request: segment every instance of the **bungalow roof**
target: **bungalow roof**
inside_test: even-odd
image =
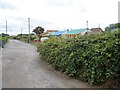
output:
[[[100,28],[93,28],[89,29],[89,30],[84,33],[86,34],[98,34],[104,31]]]
[[[49,32],[45,35],[48,36],[54,35],[55,32]]]
[[[58,31],[54,33],[55,36],[59,36],[65,33],[67,31]]]
[[[79,34],[84,32],[88,29],[73,29],[69,31],[68,31],[65,33],[63,34]]]
[[[93,32],[102,32],[104,31],[100,28],[91,28],[90,30]]]
[[[47,32],[57,32],[59,30],[47,30]]]

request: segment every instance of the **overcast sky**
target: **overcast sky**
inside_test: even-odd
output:
[[[0,33],[5,33],[5,22],[7,19],[8,25],[8,34],[12,35],[21,33],[21,27],[23,32],[24,33],[28,33],[28,18],[32,19],[31,20],[31,33],[33,29],[38,26],[41,26],[46,29],[44,30],[51,29],[63,30],[66,29],[71,29],[86,28],[86,21],[90,22],[89,23],[89,28],[99,27],[99,23],[102,29],[103,29],[108,25],[112,23],[117,23],[118,21],[118,1],[120,0],[0,0]],[[12,34],[11,32],[12,30]]]

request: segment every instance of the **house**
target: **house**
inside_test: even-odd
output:
[[[57,30],[47,30],[47,31],[43,33],[43,37],[53,36],[55,32],[59,31]]]
[[[47,30],[46,32],[48,33],[49,32],[57,32],[59,30]]]
[[[101,28],[92,28],[88,30],[84,33],[87,34],[98,34],[104,32]]]
[[[74,38],[78,37],[80,35],[84,35],[82,34],[88,30],[85,28],[81,29],[73,29],[69,31],[66,31],[63,35],[63,37]]]
[[[58,31],[54,33],[54,36],[61,36],[67,31]]]

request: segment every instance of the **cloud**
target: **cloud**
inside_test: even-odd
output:
[[[0,2],[0,9],[5,9],[3,10],[8,9],[15,9],[15,7],[11,4],[7,2],[1,1]]]
[[[60,0],[62,1],[58,0],[48,0],[50,1],[47,0],[46,5],[49,6],[60,6],[71,5],[72,4],[71,0]]]
[[[9,16],[9,18],[8,16],[9,20],[7,20],[8,24],[8,32],[10,32],[12,30],[13,33],[17,33],[17,34],[21,33],[21,29],[23,29],[23,33],[28,33],[28,17],[18,16]],[[44,28],[50,25],[50,24],[54,24],[51,22],[40,19],[32,18],[30,18],[30,24],[31,28],[30,26],[31,31],[31,33],[33,29],[38,26],[42,26]],[[5,22],[0,22],[1,26],[0,29],[0,33],[4,32],[5,34],[6,29]]]
[[[43,26],[43,27],[48,25],[53,24],[52,22],[41,19],[32,18],[31,16],[30,21],[31,29],[33,29],[38,26]],[[18,23],[19,27],[21,26],[21,28],[28,29],[28,17],[16,16],[18,17],[11,17],[12,21],[13,19],[14,24]]]
[[[118,12],[117,8],[118,9],[117,5],[119,0],[0,0],[0,23],[0,27],[2,26],[4,27],[3,29],[5,30],[5,24],[4,22],[1,22],[1,19],[5,21],[7,20],[8,22],[8,27],[9,27],[15,31],[19,32],[22,27],[24,32],[25,31],[28,32],[28,17],[32,18],[31,19],[31,30],[38,26],[41,26],[46,29],[54,29],[59,28],[57,29],[72,28],[77,28],[86,27],[86,20],[89,21],[89,27],[97,27],[101,22],[101,27],[103,27],[104,28],[107,24],[117,22],[118,20],[117,14]],[[1,25],[2,23],[4,24],[2,25]],[[2,30],[1,28],[0,31]]]

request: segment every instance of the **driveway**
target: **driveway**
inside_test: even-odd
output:
[[[85,82],[71,78],[66,75],[65,75],[58,71],[54,70],[54,68],[53,68],[44,61],[41,60],[39,54],[38,54],[35,46],[31,45],[30,44],[15,40],[9,40],[9,41],[5,46],[5,47],[2,52],[2,87],[5,88],[95,88],[95,86],[91,86]]]

